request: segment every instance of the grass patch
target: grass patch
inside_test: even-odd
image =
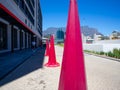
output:
[[[62,43],[58,43],[60,44],[55,44],[62,47],[64,47],[64,44]]]

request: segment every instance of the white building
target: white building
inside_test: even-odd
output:
[[[100,35],[94,34],[94,42],[99,41],[102,39],[102,35]]]
[[[113,31],[110,36],[110,38],[111,40],[120,39],[120,32],[114,31]]]
[[[31,48],[31,43],[32,41],[36,41],[36,46],[39,46],[40,42],[41,44],[42,36],[42,16],[40,7],[40,3],[39,0],[0,0],[0,53],[2,53],[12,51],[19,50],[27,48]]]
[[[86,43],[86,35],[85,37],[83,33],[81,34],[82,38],[82,42],[85,43]]]

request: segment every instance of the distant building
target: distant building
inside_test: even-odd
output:
[[[86,43],[86,35],[85,37],[83,33],[81,34],[82,36],[82,42],[85,43]]]
[[[110,38],[111,40],[120,39],[120,32],[115,31],[114,30],[110,36]]]
[[[60,28],[56,33],[56,39],[64,39],[64,33]]]
[[[58,29],[60,30],[57,30],[56,34],[56,38],[55,42],[58,43],[63,43],[64,41],[64,31],[63,33],[62,29]]]
[[[94,34],[94,40],[95,42],[98,41],[102,40],[102,37],[104,36],[100,35]]]
[[[85,36],[82,32],[82,40],[83,44],[91,44],[95,41],[94,40],[91,36]]]
[[[95,41],[94,40],[92,37],[88,36],[86,36],[86,42],[87,44],[91,44]]]
[[[38,0],[0,0],[0,53],[2,53],[12,51],[19,50],[27,48],[31,48],[31,42],[34,41],[36,42],[36,46],[40,46],[39,45],[42,41],[42,17],[40,5],[40,1]]]

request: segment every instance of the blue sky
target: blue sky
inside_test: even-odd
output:
[[[87,26],[92,27],[98,29],[98,31],[105,35],[109,35],[114,30],[120,31],[120,0],[77,0],[78,4],[79,15],[80,17],[80,22],[81,26],[84,26],[89,25]],[[47,29],[49,27],[66,27],[68,17],[69,3],[70,0],[40,0],[42,12],[43,18],[43,30]]]

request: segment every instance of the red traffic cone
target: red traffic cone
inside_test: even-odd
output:
[[[76,0],[70,0],[70,6],[68,20],[66,34],[66,36],[64,50],[62,65],[60,79],[59,83],[59,87],[58,90],[87,90],[86,79],[85,71],[84,60],[83,50],[82,45],[82,41],[80,29],[80,24],[79,20],[77,4]]]
[[[45,66],[50,67],[55,67],[60,66],[60,64],[56,62],[56,58],[54,45],[54,41],[53,34],[50,39],[50,45],[49,54],[49,58],[48,63],[45,64]]]
[[[49,54],[49,42],[50,41],[46,40],[46,51],[45,56],[48,56]]]

